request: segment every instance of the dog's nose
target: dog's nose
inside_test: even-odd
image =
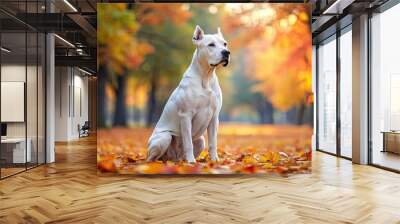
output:
[[[223,50],[221,53],[224,58],[228,58],[230,54],[230,51],[226,50]]]

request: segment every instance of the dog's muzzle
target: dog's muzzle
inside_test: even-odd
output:
[[[223,50],[221,53],[223,58],[221,62],[222,64],[223,62],[223,66],[226,67],[228,64],[229,63],[230,51],[226,50]]]
[[[227,59],[223,59],[222,62],[224,67],[226,67],[229,63],[229,58]]]
[[[226,58],[222,59],[219,63],[215,64],[209,64],[214,67],[215,67],[221,64],[225,67],[229,64],[229,58]]]
[[[210,64],[210,65],[215,67],[221,64],[225,67],[229,64],[230,56],[230,52],[226,50],[225,50],[221,52],[222,56],[222,59],[216,64]]]

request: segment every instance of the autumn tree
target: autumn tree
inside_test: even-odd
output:
[[[229,32],[230,36],[234,41],[230,44],[234,48],[239,48],[246,45],[246,63],[248,64],[246,73],[252,78],[258,81],[252,90],[262,93],[273,105],[273,106],[281,111],[287,111],[293,107],[300,107],[299,117],[301,117],[304,110],[304,105],[311,102],[311,38],[309,22],[308,6],[300,4],[264,4],[259,7],[249,4],[244,5],[237,5],[227,9],[224,18],[224,29]]]
[[[165,102],[171,91],[178,82],[186,67],[190,62],[193,49],[191,38],[193,30],[186,22],[191,18],[191,14],[186,4],[162,4],[155,3],[151,4],[141,4],[136,6],[135,11],[142,26],[137,35],[138,39],[145,40],[155,48],[154,53],[147,55],[142,66],[131,73],[137,74],[137,78],[145,81],[148,85],[147,114],[146,124],[150,125],[155,122],[156,118],[160,115],[162,109],[159,100]]]
[[[160,43],[168,43],[168,36],[160,36],[161,27],[167,24],[172,24],[181,25],[190,17],[190,13],[183,7],[178,5],[164,4],[124,4],[99,4],[98,15],[99,24],[98,31],[99,55],[100,70],[105,69],[107,75],[103,80],[109,81],[114,88],[116,95],[116,100],[114,116],[114,125],[118,125],[125,126],[127,116],[126,112],[127,98],[126,94],[127,76],[141,70],[143,62],[151,60],[154,55],[159,55]],[[158,72],[150,71],[148,75],[152,81],[158,79]],[[154,60],[152,68],[159,68],[161,60]],[[151,33],[147,32],[151,26],[155,32]],[[101,89],[104,82],[99,79],[99,85]],[[107,108],[100,103],[100,110]],[[158,54],[150,54],[156,50]],[[100,116],[100,120],[104,120],[104,116]],[[146,77],[146,72],[141,74]],[[174,36],[173,31],[170,36]],[[175,44],[179,47],[179,42]],[[157,39],[157,41],[152,40]]]
[[[236,60],[232,73],[228,79],[223,81],[227,82],[228,81],[231,86],[232,90],[228,92],[229,96],[225,96],[224,105],[222,113],[232,113],[236,108],[241,107],[249,107],[253,109],[258,115],[258,122],[265,124],[273,124],[274,122],[273,113],[274,109],[271,103],[259,92],[253,90],[254,86],[258,84],[259,81],[253,78],[249,78],[249,77],[246,73],[246,68],[249,64],[244,60]],[[235,51],[235,58],[242,59],[246,55],[241,51]]]
[[[117,93],[116,110],[115,120],[117,125],[124,125],[125,112],[124,108],[125,102],[125,79],[124,75],[127,70],[137,68],[143,61],[146,54],[152,52],[153,48],[145,42],[136,40],[135,35],[140,27],[137,22],[135,14],[129,9],[127,4],[98,4],[98,52],[99,74],[99,127],[105,127],[106,103],[106,84],[110,83],[114,86]]]

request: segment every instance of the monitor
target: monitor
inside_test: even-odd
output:
[[[1,136],[7,136],[7,124],[5,123],[1,123]]]

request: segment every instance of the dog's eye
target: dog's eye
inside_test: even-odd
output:
[[[215,47],[215,44],[213,43],[208,44],[209,47]]]
[[[227,45],[226,41],[224,44],[225,48]]]

